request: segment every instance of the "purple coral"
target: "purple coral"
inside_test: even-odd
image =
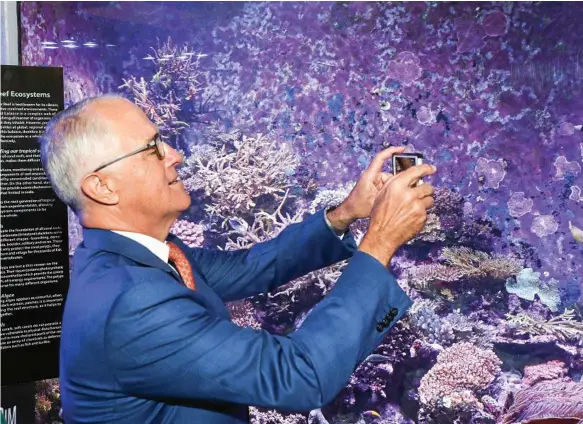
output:
[[[556,171],[554,178],[557,179],[562,179],[567,173],[571,173],[575,176],[581,172],[581,166],[576,161],[568,162],[565,156],[560,156],[555,160],[554,164]]]
[[[534,203],[533,200],[524,196],[524,192],[512,192],[508,204],[509,214],[513,217],[518,218],[530,212],[531,212]]]
[[[499,11],[494,11],[483,18],[482,22],[482,26],[484,29],[486,35],[492,37],[504,35],[506,34],[509,20],[505,14]]]
[[[204,228],[201,224],[196,224],[186,220],[177,220],[170,229],[170,233],[174,234],[179,238],[187,245],[193,248],[202,246],[204,241]]]
[[[558,229],[558,224],[555,219],[552,215],[543,215],[535,217],[532,222],[531,227],[531,231],[539,237],[541,238],[546,237],[555,233]]]
[[[472,400],[476,391],[485,389],[494,379],[500,370],[501,361],[493,351],[479,348],[469,343],[462,342],[453,345],[438,355],[436,365],[422,378],[419,393],[421,402],[428,405],[435,404],[439,401],[444,401],[448,399],[451,401],[458,400],[466,403]]]
[[[494,159],[479,158],[477,161],[475,170],[480,180],[483,178],[484,185],[488,188],[498,189],[506,174],[506,165],[503,159],[494,160]]]
[[[524,384],[531,386],[541,381],[554,380],[552,381],[558,382],[564,379],[568,372],[568,370],[564,362],[557,360],[552,360],[547,362],[539,364],[525,366],[524,373]]]
[[[417,55],[409,51],[403,51],[398,54],[395,59],[389,61],[387,68],[389,77],[390,77],[399,81],[404,85],[408,86],[421,77],[422,69],[419,65],[420,64],[420,60]]]
[[[470,52],[473,50],[480,50],[485,44],[483,39],[486,34],[483,27],[474,20],[471,20],[467,18],[455,18],[455,24],[458,42],[457,43],[457,52],[460,53]]]

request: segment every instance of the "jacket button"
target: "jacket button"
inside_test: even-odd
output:
[[[378,332],[382,332],[384,328],[383,324],[382,323],[378,323],[376,326],[376,328]]]
[[[393,317],[397,316],[398,312],[398,309],[394,308],[391,308],[390,312],[389,310],[389,314],[392,318]]]
[[[388,316],[384,318],[383,321],[382,321],[385,326],[388,326],[392,320],[392,317],[388,317]]]

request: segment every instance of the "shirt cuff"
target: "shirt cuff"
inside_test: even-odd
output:
[[[335,208],[331,207],[324,210],[324,216],[326,223],[328,226],[335,234],[337,236],[341,239],[339,240],[343,240],[346,233],[346,231],[342,232],[334,228],[330,222],[327,216],[327,213],[331,210]]]

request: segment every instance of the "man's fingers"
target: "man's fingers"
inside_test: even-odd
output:
[[[381,172],[383,166],[385,162],[389,159],[395,154],[404,152],[405,148],[404,145],[400,147],[390,147],[379,152],[374,158],[369,165],[368,170],[374,172]]]
[[[415,186],[418,180],[424,177],[436,173],[436,167],[428,164],[424,164],[422,165],[414,166],[398,174],[396,179],[400,181],[404,181],[408,186]]]
[[[434,201],[433,197],[429,196],[427,196],[423,198],[422,197],[421,201],[424,206],[426,210],[429,209],[431,209],[434,205]]]
[[[418,198],[422,199],[429,196],[433,196],[434,192],[434,188],[431,184],[425,183],[418,186],[413,189],[415,192]]]

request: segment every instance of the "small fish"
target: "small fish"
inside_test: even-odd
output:
[[[229,224],[233,229],[236,232],[241,234],[245,234],[248,228],[248,224],[244,221],[240,219],[236,218],[232,218],[228,220]]]
[[[574,239],[578,242],[583,244],[583,230],[575,226],[569,221],[569,228]]]
[[[373,363],[379,363],[386,362],[390,360],[390,358],[386,356],[378,354],[372,354],[368,356],[365,361],[367,361]]]
[[[363,411],[363,415],[367,415],[372,416],[377,418],[381,418],[381,415],[377,412],[373,410]]]
[[[583,125],[575,125],[574,128],[575,130],[579,131],[583,131]]]

